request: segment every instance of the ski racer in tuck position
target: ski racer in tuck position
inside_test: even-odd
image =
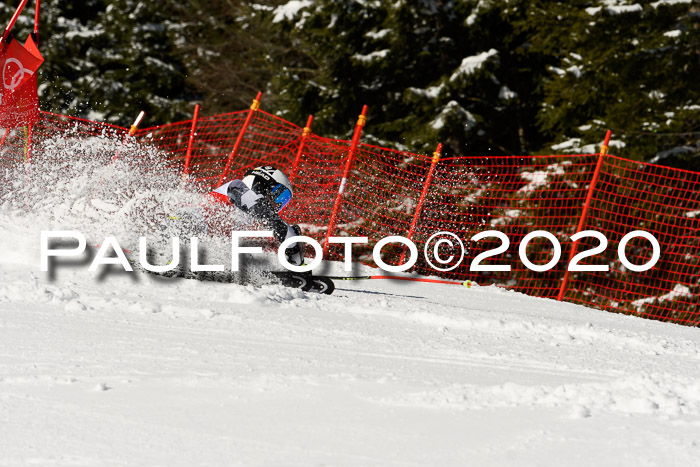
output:
[[[249,170],[241,180],[230,181],[213,190],[209,195],[212,199],[225,203],[230,203],[259,222],[267,229],[272,231],[275,239],[280,243],[287,239],[302,234],[299,225],[289,225],[278,215],[291,201],[293,194],[291,183],[283,172],[271,166],[263,166]],[[288,247],[285,253],[288,261],[292,264],[298,266],[304,263],[302,243],[297,242]]]
[[[266,229],[272,231],[275,239],[280,244],[288,238],[301,235],[301,228],[297,225],[290,225],[283,220],[279,214],[291,201],[293,194],[293,188],[287,176],[280,170],[272,166],[260,166],[248,171],[242,179],[230,181],[220,186],[209,193],[209,198],[222,203],[234,206],[261,224]],[[333,292],[334,286],[330,279],[312,277],[311,273],[295,273],[288,271],[271,273],[284,285],[309,291],[329,294]],[[290,245],[285,252],[286,258],[289,263],[296,266],[300,266],[304,264],[303,243],[297,242]]]

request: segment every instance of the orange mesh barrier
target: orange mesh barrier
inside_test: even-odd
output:
[[[23,163],[30,162],[36,158],[45,158],[49,156],[56,158],[68,156],[63,152],[70,150],[70,157],[78,157],[85,156],[94,157],[95,153],[105,153],[104,148],[112,149],[116,152],[121,141],[127,135],[128,129],[104,123],[100,123],[78,118],[54,114],[41,111],[39,120],[33,125],[9,129],[0,128],[0,169],[12,169]],[[95,151],[89,146],[90,139],[98,142],[102,151]],[[104,154],[106,163],[114,154]],[[61,150],[56,149],[60,144]]]
[[[604,160],[599,180],[595,188],[589,217],[586,227],[604,233],[609,242],[608,249],[592,262],[585,260],[583,264],[610,264],[610,272],[575,273],[565,295],[566,300],[603,309],[689,325],[700,325],[700,203],[700,173],[685,171],[607,156]],[[659,241],[661,248],[660,261],[651,269],[644,272],[629,272],[621,265],[617,255],[618,244],[626,233],[636,229],[648,231]],[[645,263],[652,255],[651,243],[642,238],[636,238],[627,245],[626,254],[629,261],[636,265]]]
[[[564,300],[616,312],[696,326],[700,325],[700,174],[598,154],[539,156],[454,157],[438,160],[429,186],[425,186],[433,157],[361,144],[357,148],[342,198],[337,198],[351,143],[310,134],[304,139],[302,128],[256,108],[239,112],[198,118],[192,139],[192,120],[136,131],[135,140],[159,147],[174,169],[184,173],[185,156],[191,143],[187,179],[205,191],[217,184],[230,158],[229,180],[258,165],[275,165],[289,173],[295,188],[294,200],[282,214],[288,221],[301,224],[304,232],[322,242],[328,230],[334,204],[338,206],[331,236],[369,236],[369,245],[355,245],[354,258],[373,266],[371,251],[377,241],[391,235],[406,236],[414,223],[412,239],[420,252],[412,272],[459,280],[469,279],[483,285],[495,284],[538,297],[556,298],[561,289]],[[609,265],[609,272],[571,272],[565,288],[561,285],[572,248],[570,237],[576,231],[599,157],[603,157],[597,182],[593,187],[584,229],[602,232],[609,242],[606,251],[580,261],[585,265]],[[645,272],[628,271],[618,258],[618,246],[623,236],[635,230],[649,231],[660,243],[661,255],[657,265]],[[55,135],[92,136],[110,133],[122,139],[126,129],[44,113],[34,129],[32,147]],[[518,255],[523,236],[540,229],[554,235],[561,245],[562,255],[556,266],[544,273],[526,268]],[[422,252],[428,238],[438,231],[450,231],[465,243],[466,253],[460,265],[448,272],[437,272],[425,259]],[[493,229],[506,234],[511,244],[506,251],[481,262],[485,265],[510,265],[511,271],[473,272],[469,266],[477,255],[501,246],[499,238],[489,237],[476,242],[470,240],[477,233]],[[12,130],[0,145],[0,163],[4,167],[24,161],[32,152],[21,129]],[[539,236],[527,245],[527,258],[538,266],[553,258],[552,242]],[[652,245],[642,237],[630,240],[624,252],[631,264],[643,264],[651,258]],[[386,263],[396,265],[406,251],[400,244],[385,245],[381,256]],[[443,244],[437,249],[443,258],[454,257],[438,267],[455,267],[460,253]],[[586,238],[578,242],[578,254],[599,245],[596,239]],[[342,245],[330,245],[330,259],[339,260],[344,256]],[[424,188],[426,195],[419,216],[415,216]],[[433,252],[434,242],[427,249]]]
[[[482,283],[495,283],[532,295],[550,298],[556,298],[566,261],[564,254],[556,267],[547,272],[535,272],[525,267],[518,256],[518,249],[521,239],[531,231],[543,230],[554,234],[563,246],[568,235],[573,232],[580,216],[587,189],[587,183],[591,178],[597,155],[576,156],[518,157],[492,157],[444,160],[438,166],[427,206],[420,222],[422,229],[419,239],[425,241],[429,235],[440,230],[452,231],[465,241],[468,253],[462,266],[443,276],[458,279],[470,279]],[[500,246],[502,241],[492,236],[476,242],[466,243],[474,234],[488,230],[497,230],[507,235],[511,245],[505,253],[485,260],[482,264],[511,265],[511,272],[493,272],[469,273],[469,266],[475,256]],[[545,264],[552,256],[552,245],[548,240],[539,238],[529,243],[528,257],[534,264]],[[431,269],[428,265],[418,263],[422,273],[429,274]]]

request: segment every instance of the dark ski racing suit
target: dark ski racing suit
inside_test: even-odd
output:
[[[296,225],[289,225],[280,217],[272,202],[264,195],[254,192],[240,180],[233,180],[213,190],[217,199],[222,200],[224,194],[229,202],[258,221],[267,229],[272,231],[275,239],[280,243],[287,239],[301,234],[301,229]],[[291,264],[299,266],[304,263],[302,244],[297,241],[287,248],[286,253],[287,259]]]

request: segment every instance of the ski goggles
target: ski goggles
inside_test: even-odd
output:
[[[281,184],[277,184],[271,191],[272,198],[277,205],[280,211],[291,201],[292,196],[292,192],[288,188]]]

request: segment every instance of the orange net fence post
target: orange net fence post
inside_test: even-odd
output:
[[[432,161],[427,175],[422,190],[415,213],[406,237],[410,240],[412,240],[415,233],[416,227],[427,195],[434,176],[435,169],[440,159],[442,151],[442,143],[438,143],[436,150],[433,155]],[[399,262],[400,264],[404,264],[407,251],[404,249]]]
[[[29,0],[22,0],[19,5],[16,9],[14,13],[0,38],[0,44],[6,41],[10,34],[13,28],[21,13],[25,7]],[[37,12],[38,10],[38,2],[37,4]]]
[[[138,130],[138,128],[143,119],[145,115],[145,111],[141,111],[138,115],[134,122],[131,126],[128,132],[124,137],[122,143],[112,159],[112,162],[115,162],[119,157],[122,151],[124,146],[130,138],[134,137]]]
[[[574,233],[582,232],[587,219],[589,209],[597,181],[599,177],[603,161],[609,148],[609,143],[612,131],[608,130],[601,148],[598,160],[588,191],[580,219],[576,230]],[[566,267],[557,298],[558,301],[562,301],[565,293],[568,282],[570,270]],[[566,264],[570,264],[577,252],[578,242],[572,242],[568,260]]]
[[[192,147],[195,139],[198,117],[199,115],[200,105],[196,103],[195,107],[192,122],[186,153],[183,172],[183,178],[185,178],[189,173],[192,151]]]
[[[357,150],[363,127],[366,123],[367,105],[364,105],[361,113],[356,124],[349,152],[346,161],[345,167],[336,198],[334,202],[323,245],[323,252],[324,256],[328,256],[329,241],[335,226],[336,218],[339,210],[350,172]]]
[[[300,142],[296,157],[293,164],[289,174],[289,180],[293,183],[300,162],[305,148],[308,137],[311,132],[311,128],[313,121],[313,115],[309,115],[306,126],[303,128],[301,142]]]
[[[387,236],[405,236],[411,225],[432,159],[428,156],[363,144],[358,146],[356,158],[343,195],[342,204],[337,212],[334,235],[362,237],[368,237],[369,243],[365,245],[354,246],[353,258],[369,265],[373,265],[372,251],[378,241]],[[402,248],[390,243],[382,249],[381,257],[387,264],[396,265],[401,255]],[[330,248],[326,259],[334,260],[342,258],[342,248]],[[416,231],[416,236],[421,231],[420,224],[423,220],[421,213]],[[426,204],[430,194],[426,195]]]
[[[253,116],[258,110],[260,105],[260,101],[262,97],[262,92],[258,92],[256,98],[254,99],[242,128],[241,128],[240,132],[219,179],[218,180],[216,185],[221,185],[226,178],[232,162],[238,151],[246,131],[247,130]]]
[[[318,242],[323,242],[325,234],[337,196],[342,177],[350,143],[346,141],[332,140],[315,135],[310,133],[304,143],[303,157],[299,159],[297,168],[294,175],[294,197],[292,201],[282,214],[287,219],[301,226],[305,234],[315,238]],[[272,160],[280,161],[279,155]],[[279,167],[284,167],[285,163],[280,163]],[[292,145],[289,150],[294,150]]]
[[[25,159],[26,164],[31,164],[32,152],[32,143],[33,129],[33,125],[29,124],[26,128],[25,126],[26,134]]]
[[[39,43],[39,35],[40,13],[40,0],[36,0],[35,5],[35,13],[34,28],[33,32],[35,41],[38,45]]]
[[[604,252],[581,261],[585,265],[608,265],[608,271],[577,272],[571,274],[568,287],[564,298],[568,301],[610,311],[700,327],[700,173],[643,163],[607,155],[604,161],[588,215],[587,228],[601,232],[607,237],[608,245]],[[654,256],[654,248],[648,239],[637,237],[627,241],[626,235],[639,230],[647,232],[657,239],[660,248],[658,262],[649,270],[635,271],[630,268],[650,263]],[[581,244],[588,249],[597,247],[597,241],[588,239]],[[622,261],[623,254],[627,261],[627,266]]]
[[[1,150],[10,132],[10,129],[6,129],[3,135],[0,139],[0,148]]]

